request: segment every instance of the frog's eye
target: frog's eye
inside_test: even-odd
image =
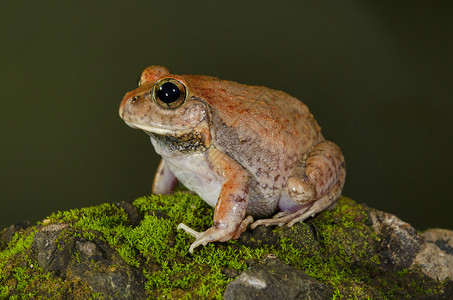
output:
[[[156,103],[160,106],[164,108],[176,108],[182,105],[185,101],[187,97],[186,87],[179,81],[173,78],[164,78],[154,84],[153,91],[153,98]]]

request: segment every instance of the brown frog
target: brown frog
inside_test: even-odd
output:
[[[250,86],[202,75],[173,75],[163,66],[149,66],[141,75],[138,88],[126,94],[121,103],[119,114],[130,127],[143,130],[150,135],[153,146],[162,159],[155,176],[152,190],[154,194],[170,194],[179,182],[202,197],[209,205],[215,207],[212,227],[203,232],[198,232],[183,224],[177,226],[196,238],[189,250],[193,252],[195,247],[215,241],[226,241],[238,238],[250,223],[252,229],[259,225],[293,225],[324,210],[333,204],[341,193],[345,179],[345,163],[340,148],[332,142],[325,140],[315,119],[304,104],[286,93],[259,86]],[[253,218],[261,218],[254,222]]]

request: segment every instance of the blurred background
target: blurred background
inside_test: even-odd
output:
[[[10,1],[2,3],[1,19],[0,68],[1,89],[0,100],[0,229],[22,220],[39,221],[55,211],[134,199],[150,193],[152,179],[159,160],[145,133],[127,127],[118,115],[118,106],[125,92],[133,89],[142,70],[150,64],[163,64],[175,74],[204,74],[248,84],[261,85],[285,91],[306,103],[322,127],[325,137],[340,145],[346,158],[348,175],[343,193],[359,202],[394,214],[421,230],[430,227],[453,228],[453,161],[452,157],[453,77],[453,12],[448,1],[276,1],[134,1]]]

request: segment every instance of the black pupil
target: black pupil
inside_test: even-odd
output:
[[[180,91],[176,85],[170,82],[167,82],[162,84],[159,88],[156,93],[158,98],[162,101],[167,104],[169,104],[175,101],[179,98],[180,94]]]

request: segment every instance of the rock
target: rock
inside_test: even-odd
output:
[[[129,224],[132,226],[137,226],[143,219],[143,215],[139,213],[139,212],[136,206],[134,206],[131,202],[125,201],[123,201],[115,204],[117,207],[121,208],[127,213],[128,217]]]
[[[330,299],[333,295],[333,289],[312,278],[303,272],[289,266],[274,258],[269,260],[262,264],[255,264],[245,271],[234,280],[228,284],[224,296],[224,300],[273,299],[310,299],[314,300],[319,299]]]
[[[9,226],[8,228],[0,233],[0,250],[3,250],[11,240],[15,234],[20,232],[20,231],[25,229],[31,226],[31,223],[27,220]]]
[[[419,252],[416,257],[413,264],[415,266],[420,266],[423,272],[430,277],[441,281],[447,279],[453,280],[453,231],[442,229],[430,229],[421,234],[425,239],[424,247]]]
[[[271,245],[279,248],[283,239],[290,239],[294,248],[302,251],[305,255],[310,256],[320,255],[320,247],[316,233],[315,228],[311,225],[307,223],[301,223],[291,228],[285,226],[281,227],[277,230],[270,230],[270,228],[265,226],[260,226],[252,230],[248,230],[241,234],[238,240],[241,244],[251,247],[257,248],[266,245]]]
[[[71,259],[73,255],[72,250],[74,246],[73,241],[69,236],[71,235],[68,231],[62,232],[68,226],[65,224],[52,224],[46,227],[43,227],[40,231],[35,234],[34,243],[34,254],[39,266],[43,268],[46,272],[53,271],[60,276],[62,272],[65,273]],[[58,243],[57,239],[59,238],[62,242]],[[57,247],[59,248],[57,252]]]
[[[67,224],[52,224],[40,229],[35,235],[32,247],[34,255],[38,264],[44,271],[53,273],[63,279],[69,281],[85,281],[92,290],[93,293],[101,294],[104,298],[123,299],[146,299],[144,285],[145,280],[141,272],[137,269],[127,265],[109,245],[108,243],[97,238],[90,241],[80,237],[82,234],[74,229],[69,228]]]
[[[418,234],[416,230],[407,223],[402,221],[394,215],[373,209],[370,214],[375,229],[383,238],[379,248],[379,252],[383,262],[388,265],[393,267],[397,270],[409,269],[413,270],[420,268],[424,274],[433,279],[441,281],[448,279],[453,280],[453,231],[442,229],[431,229],[426,231],[422,234]]]
[[[373,225],[373,227],[383,238],[378,251],[382,259],[381,261],[389,267],[393,267],[399,270],[410,267],[419,251],[423,247],[424,239],[418,234],[416,230],[407,223],[402,221],[394,215],[373,209],[370,214]]]
[[[198,247],[192,255],[187,252],[194,238],[175,229],[181,221],[200,231],[212,226],[212,209],[196,196],[188,194],[178,194],[173,196],[153,196],[140,198],[132,202],[121,202],[55,213],[36,225],[25,223],[13,225],[0,231],[0,299],[15,298],[87,299],[91,298],[126,299],[164,298],[237,299],[321,299],[330,298],[361,299],[404,298],[427,299],[453,299],[453,231],[442,229],[432,229],[420,234],[411,226],[394,215],[373,209],[343,197],[337,201],[338,206],[292,227],[262,226],[253,230],[247,229],[236,242],[212,243]]]

